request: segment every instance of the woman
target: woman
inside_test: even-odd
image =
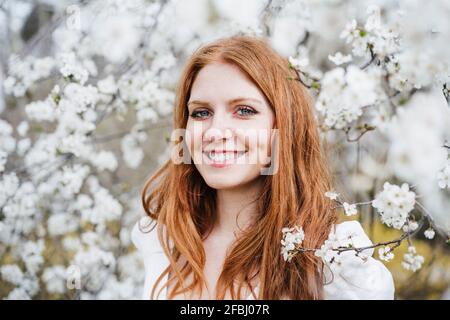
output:
[[[332,272],[322,260],[312,252],[300,253],[287,263],[281,254],[282,229],[288,226],[301,225],[305,234],[303,246],[307,248],[320,248],[331,232],[364,245],[371,244],[358,222],[337,223],[337,215],[330,200],[323,195],[332,189],[331,177],[321,147],[318,129],[307,90],[295,79],[295,71],[289,68],[287,60],[276,53],[264,40],[246,36],[235,36],[216,41],[197,50],[189,60],[182,74],[178,89],[174,114],[174,127],[179,129],[173,155],[147,182],[142,193],[142,200],[147,216],[137,223],[132,232],[132,239],[144,259],[146,273],[143,299],[227,299],[392,299],[394,291],[392,276],[382,263],[372,258],[373,249],[361,264],[347,263]]]

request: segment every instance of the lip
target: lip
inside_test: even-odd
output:
[[[209,158],[207,155],[210,151],[206,151],[202,152],[203,158],[206,164],[216,168],[221,168],[228,167],[234,164],[240,157],[244,156],[248,153],[248,151],[240,150],[217,150],[214,152],[219,153],[232,153],[245,152],[241,156],[234,158],[222,161],[215,161]]]
[[[214,151],[216,153],[228,153],[226,152],[230,153],[235,152],[233,153],[240,152],[245,152],[248,150],[230,150],[216,149],[212,149],[211,150],[207,150],[203,151],[206,152],[206,153]]]

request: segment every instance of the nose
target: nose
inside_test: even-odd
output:
[[[229,123],[225,114],[221,115],[222,114],[215,114],[209,126],[204,133],[204,140],[211,142],[229,139],[233,138],[234,130],[230,123]]]

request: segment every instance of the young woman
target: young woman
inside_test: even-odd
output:
[[[394,292],[392,276],[382,263],[371,257],[373,250],[369,250],[363,262],[358,264],[344,263],[332,272],[323,261],[312,252],[299,253],[290,262],[284,261],[281,251],[282,228],[301,225],[305,233],[303,247],[319,249],[331,233],[358,244],[371,244],[359,223],[354,221],[337,224],[337,215],[330,200],[324,196],[325,192],[333,189],[331,176],[323,153],[311,100],[305,88],[295,78],[295,71],[289,68],[287,60],[279,55],[262,39],[245,36],[235,36],[216,41],[201,48],[192,55],[183,71],[177,92],[174,114],[174,128],[181,129],[180,139],[174,139],[174,155],[147,182],[142,193],[143,205],[147,215],[137,222],[132,232],[132,239],[144,259],[146,273],[143,294],[145,299],[392,299]]]

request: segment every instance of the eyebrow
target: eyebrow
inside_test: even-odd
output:
[[[262,103],[259,99],[243,97],[238,97],[227,101],[228,104],[231,104],[244,101],[252,101],[259,104],[263,104]],[[210,103],[205,101],[197,100],[192,100],[187,103],[188,107],[191,104],[195,104],[203,106],[210,106]]]

